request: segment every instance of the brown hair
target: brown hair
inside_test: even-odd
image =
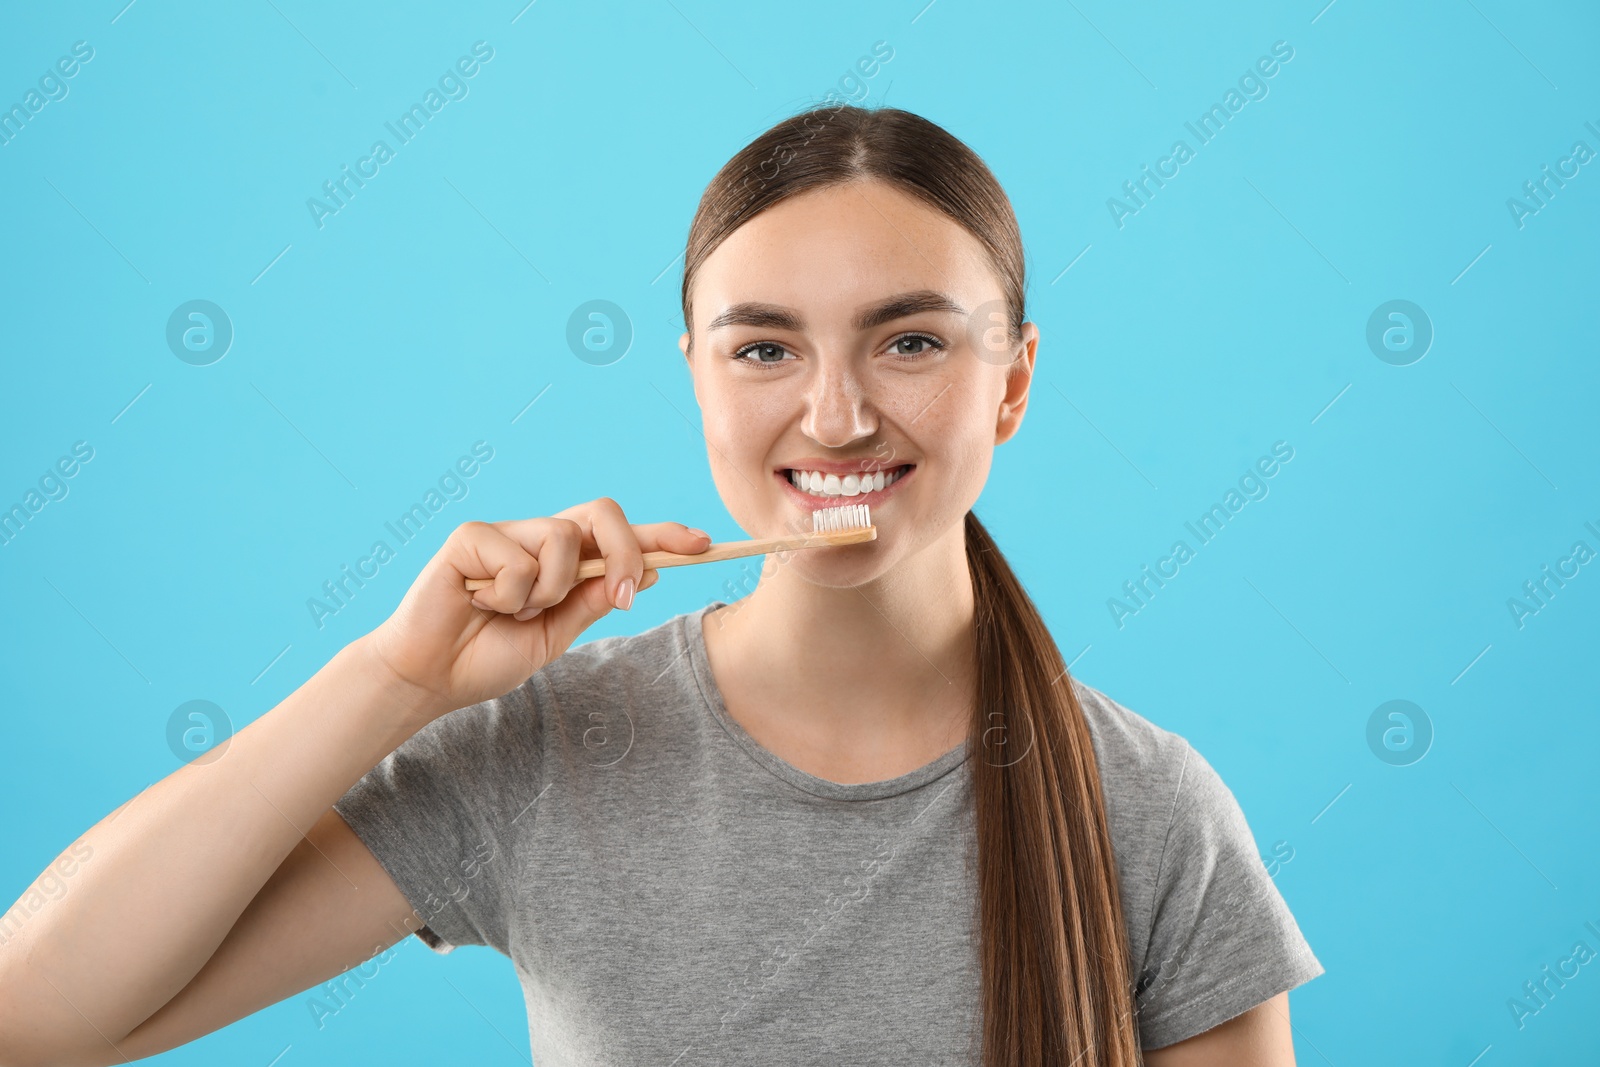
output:
[[[968,737],[971,770],[976,819],[977,912],[982,980],[982,1062],[985,1067],[1043,1067],[1049,1065],[1128,1067],[1139,1063],[1129,951],[1103,794],[1088,727],[1058,648],[1038,611],[975,514],[965,515],[966,554],[975,598],[976,701]],[[820,187],[863,179],[883,180],[935,209],[970,231],[988,250],[1004,292],[1010,341],[1017,343],[1024,320],[1025,261],[1020,233],[1010,201],[980,156],[943,128],[903,109],[842,106],[810,109],[774,125],[741,150],[718,172],[703,194],[687,240],[682,288],[683,316],[692,338],[690,293],[697,270],[725,238],[756,215],[791,196]]]

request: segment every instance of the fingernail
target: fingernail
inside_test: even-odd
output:
[[[615,605],[622,610],[630,610],[635,590],[635,582],[633,578],[627,577],[618,585],[615,597]]]
[[[518,621],[528,621],[542,612],[542,608],[538,607],[527,607],[517,612],[514,617]]]
[[[710,535],[704,531],[696,528],[688,528],[688,533],[701,537],[705,537],[709,539]]]

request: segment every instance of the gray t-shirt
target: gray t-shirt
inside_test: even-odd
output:
[[[971,853],[974,830],[965,745],[897,779],[839,784],[803,772],[760,746],[726,711],[707,660],[700,620],[714,603],[633,636],[607,637],[576,646],[503,697],[449,713],[414,735],[359,781],[335,806],[428,924],[417,935],[439,953],[461,945],[489,945],[512,958],[523,988],[537,1067],[855,1063],[976,1063],[980,998]],[[1137,988],[1139,1034],[1147,1050],[1183,1040],[1324,972],[1264,867],[1241,809],[1214,769],[1185,741],[1076,681],[1102,775]]]

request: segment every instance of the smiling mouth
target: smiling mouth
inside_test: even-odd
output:
[[[871,472],[854,472],[841,475],[834,473],[811,470],[787,469],[780,472],[794,489],[819,500],[859,498],[883,492],[900,480],[914,468],[914,464],[906,464]]]

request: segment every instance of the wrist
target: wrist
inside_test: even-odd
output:
[[[445,696],[418,684],[400,674],[384,656],[369,633],[346,645],[335,658],[345,660],[346,668],[361,679],[365,687],[373,688],[380,705],[392,710],[393,724],[410,732],[418,730],[454,708]]]

